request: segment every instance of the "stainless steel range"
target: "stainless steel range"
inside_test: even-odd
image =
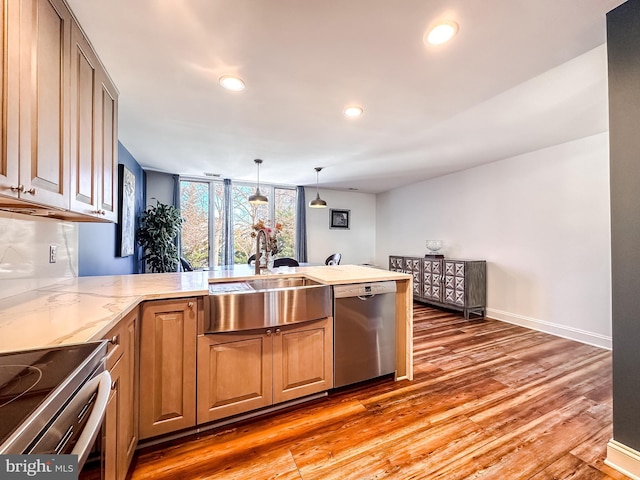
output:
[[[111,380],[108,372],[104,371],[104,361],[107,347],[106,342],[87,343],[0,354],[0,454],[78,454],[78,467],[81,468],[101,426],[111,386]]]

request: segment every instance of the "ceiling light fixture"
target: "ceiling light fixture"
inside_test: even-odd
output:
[[[268,204],[268,198],[260,192],[259,183],[259,175],[260,165],[263,161],[260,159],[255,159],[254,162],[257,166],[257,187],[255,193],[249,197],[248,202],[255,205]]]
[[[351,106],[346,107],[344,111],[344,115],[348,117],[358,117],[362,115],[364,111],[362,107],[360,106],[355,105],[351,105]]]
[[[319,173],[322,169],[322,167],[315,167],[316,173],[316,198],[313,200],[309,202],[309,207],[314,208],[325,208],[328,206],[327,205],[326,201],[322,200],[319,195]]]
[[[450,21],[446,21],[438,24],[426,34],[424,38],[425,42],[433,45],[437,45],[445,43],[454,37],[458,31],[458,27],[457,23]]]
[[[224,75],[219,78],[219,82],[222,87],[229,90],[234,91],[240,91],[244,90],[245,86],[244,82],[241,78],[234,76],[228,75]]]

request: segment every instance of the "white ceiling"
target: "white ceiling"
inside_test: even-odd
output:
[[[120,91],[119,138],[144,168],[189,175],[213,172],[225,178],[255,181],[254,157],[263,159],[261,182],[298,185],[315,185],[315,166],[323,167],[319,186],[374,193],[601,132],[607,131],[605,14],[624,0],[84,0],[67,0]],[[439,46],[426,46],[421,39],[428,27],[441,18],[459,23],[459,33],[450,43]],[[243,92],[229,92],[219,87],[218,78],[225,73],[239,75],[248,85]],[[351,102],[362,105],[366,112],[362,118],[346,119],[341,112]]]

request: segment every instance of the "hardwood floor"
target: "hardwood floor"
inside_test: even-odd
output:
[[[330,394],[328,398],[163,446],[140,451],[135,458],[130,479],[381,479],[533,479],[627,479],[603,463],[607,442],[611,437],[611,352],[494,320],[479,319],[466,321],[458,314],[438,310],[416,303],[414,307],[415,381],[376,381]]]

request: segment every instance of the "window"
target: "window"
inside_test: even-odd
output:
[[[222,236],[224,219],[224,184],[219,181],[181,179],[181,212],[184,220],[182,238],[182,255],[196,268],[208,268],[223,264],[223,240]],[[255,251],[255,239],[251,238],[252,226],[260,219],[272,225],[280,222],[283,226],[279,239],[279,257],[295,257],[296,205],[296,188],[261,185],[261,192],[269,198],[269,204],[254,206],[248,202],[248,197],[255,192],[255,184],[233,183],[232,190],[234,257],[234,264],[246,264],[248,259]]]
[[[209,184],[202,182],[181,181],[181,194],[180,199],[181,215],[183,218],[182,235],[181,239],[182,243],[182,254],[191,264],[195,268],[201,268],[208,267],[209,263]]]

